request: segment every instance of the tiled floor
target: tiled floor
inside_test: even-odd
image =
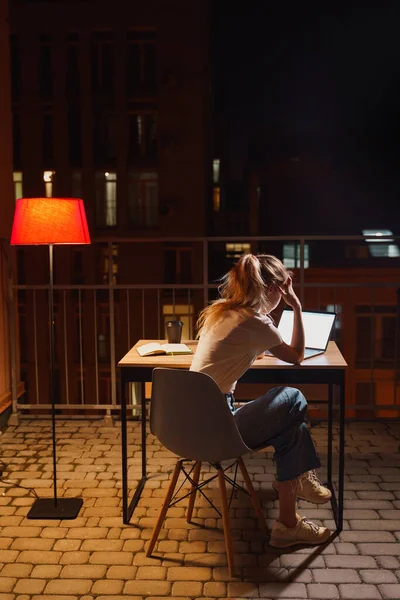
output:
[[[335,599],[400,599],[400,423],[349,423],[346,435],[346,503],[344,531],[324,548],[302,548],[277,552],[261,537],[248,497],[234,497],[231,512],[236,558],[241,577],[233,578],[228,575],[220,518],[203,500],[197,500],[193,525],[185,523],[183,506],[178,505],[170,509],[156,549],[156,558],[146,559],[144,552],[162,500],[174,459],[149,433],[148,440],[148,463],[151,475],[129,526],[123,526],[121,516],[120,425],[104,426],[102,421],[63,420],[57,423],[59,496],[84,497],[84,504],[77,519],[69,521],[42,521],[25,519],[33,499],[27,488],[34,488],[40,497],[52,495],[51,427],[48,420],[31,419],[6,429],[0,436],[0,456],[6,465],[4,477],[9,484],[0,483],[0,600],[104,598],[203,598]],[[271,487],[274,469],[270,453],[264,451],[245,458],[249,471],[260,492],[269,525],[276,514],[276,502]],[[139,423],[129,422],[130,479],[133,485],[140,472]],[[300,502],[299,512],[332,527],[333,523],[329,505],[320,508]],[[323,459],[326,449],[326,427],[314,426],[312,432]],[[216,488],[211,488],[210,494],[216,497]]]

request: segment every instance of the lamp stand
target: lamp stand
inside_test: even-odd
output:
[[[49,308],[50,330],[50,384],[52,427],[53,470],[53,478],[54,498],[40,498],[36,499],[27,515],[28,519],[75,519],[77,516],[83,503],[83,499],[79,498],[63,498],[59,499],[57,496],[57,474],[55,416],[55,359],[54,336],[54,294],[53,271],[53,244],[49,244]]]

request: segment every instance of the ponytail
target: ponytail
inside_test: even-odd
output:
[[[264,255],[244,254],[228,273],[222,277],[221,283],[218,289],[220,298],[203,309],[200,313],[197,323],[198,335],[206,329],[210,329],[222,317],[224,312],[228,310],[239,310],[244,313],[250,314],[258,312],[267,312],[268,308],[267,295],[268,286],[272,284],[282,284],[290,274],[279,259],[271,255]]]

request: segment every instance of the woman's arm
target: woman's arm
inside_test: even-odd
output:
[[[291,277],[280,288],[281,295],[287,305],[292,307],[294,315],[294,320],[292,337],[290,345],[283,342],[277,346],[269,349],[272,354],[283,361],[296,364],[301,362],[304,358],[305,338],[302,314],[302,308],[299,300],[293,289]]]

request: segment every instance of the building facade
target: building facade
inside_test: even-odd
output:
[[[141,283],[193,283],[202,273],[198,254],[192,243],[169,242],[167,238],[204,236],[212,183],[209,118],[210,106],[209,6],[207,1],[158,0],[123,3],[66,1],[40,2],[13,0],[10,5],[10,52],[14,150],[14,197],[83,197],[92,240],[90,248],[55,248],[55,285],[71,286],[64,294],[56,290],[56,334],[60,403],[92,394],[101,379],[105,398],[110,381],[110,361],[126,351],[127,339],[140,334],[143,301],[148,315],[159,311],[159,323],[152,316],[146,332],[154,336],[162,322],[176,312],[176,307],[188,304],[186,291],[183,300],[167,291],[145,298],[109,291],[108,286]],[[19,297],[19,333],[22,373],[30,403],[48,403],[48,291],[31,288],[48,284],[47,248],[33,247],[17,250]],[[132,311],[132,331],[120,341],[128,312]],[[199,296],[192,298],[182,317],[187,321]],[[92,366],[100,360],[100,375],[82,368],[83,362]],[[131,238],[144,240],[142,244],[128,244]],[[115,352],[110,350],[111,337],[116,340]],[[165,240],[155,244],[145,244],[148,239]],[[67,340],[66,330],[75,332]],[[91,288],[77,291],[81,284]]]

